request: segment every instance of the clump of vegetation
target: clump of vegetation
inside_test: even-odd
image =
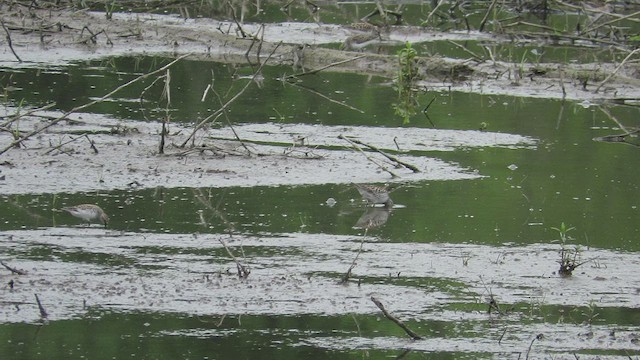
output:
[[[398,51],[397,55],[399,63],[399,67],[396,79],[396,86],[398,93],[398,103],[393,104],[395,114],[403,118],[403,123],[406,124],[410,122],[410,117],[416,114],[418,103],[414,89],[418,77],[417,58],[417,52],[412,46],[410,42],[407,42],[404,48]]]
[[[581,251],[578,245],[571,247],[568,246],[568,242],[575,239],[568,234],[568,233],[576,228],[572,227],[568,227],[563,221],[559,228],[554,227],[550,228],[557,231],[560,238],[561,247],[560,254],[560,258],[559,262],[560,266],[558,273],[562,276],[571,276],[574,270],[579,266],[586,262],[578,262],[579,256]]]

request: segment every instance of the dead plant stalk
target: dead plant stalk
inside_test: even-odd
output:
[[[70,115],[91,106],[104,101],[123,89],[131,85],[154,75],[165,71],[179,61],[192,54],[188,53],[177,58],[166,65],[156,70],[146,74],[144,74],[124,84],[119,86],[110,92],[100,98],[74,108],[66,112],[49,123],[41,127],[35,129],[29,133],[14,141],[11,144],[0,150],[0,156],[12,148],[35,135],[40,133],[49,128],[66,119]]]

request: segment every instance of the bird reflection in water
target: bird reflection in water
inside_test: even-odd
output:
[[[391,209],[387,207],[375,207],[373,208],[368,208],[362,216],[361,216],[353,227],[353,228],[358,229],[371,229],[379,227],[386,223],[391,213]]]

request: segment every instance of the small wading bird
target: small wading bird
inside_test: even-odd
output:
[[[389,195],[389,190],[385,187],[371,185],[357,184],[353,184],[364,199],[368,202],[372,204],[384,204],[388,208],[393,207],[393,202]]]
[[[63,207],[61,210],[65,211],[72,215],[85,221],[89,224],[93,221],[102,223],[106,228],[109,218],[107,215],[99,206],[91,204],[82,204],[77,206]]]

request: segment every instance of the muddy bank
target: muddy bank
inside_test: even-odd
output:
[[[114,14],[108,21],[104,13],[66,10],[41,10],[31,9],[27,17],[26,10],[12,12],[5,18],[15,53],[5,43],[0,52],[0,64],[10,67],[60,65],[83,60],[126,55],[159,55],[174,56],[191,53],[190,59],[239,63],[258,62],[273,52],[272,63],[302,66],[306,71],[345,61],[324,71],[358,72],[393,77],[397,71],[397,56],[344,51],[320,47],[326,44],[339,44],[352,34],[352,30],[340,25],[308,23],[289,23],[265,24],[242,24],[242,31],[251,34],[260,34],[258,39],[242,38],[240,29],[235,23],[208,19],[182,19],[176,16],[143,14]],[[640,99],[640,85],[638,64],[630,62],[619,69],[612,63],[576,64],[540,63],[536,64],[450,59],[435,56],[427,58],[418,58],[420,84],[428,89],[465,91],[483,93],[587,100]],[[476,32],[455,32],[444,33],[411,26],[394,26],[380,42],[389,44],[418,43],[439,40],[480,40],[487,43],[501,43],[514,41],[508,37],[497,36]],[[545,45],[545,38],[525,41]],[[24,62],[19,64],[16,55]],[[615,76],[606,77],[615,72]]]
[[[230,129],[209,129],[200,131],[194,147],[181,148],[175,145],[184,141],[193,129],[175,124],[170,125],[165,154],[158,156],[161,124],[129,121],[125,123],[99,115],[84,114],[80,116],[71,116],[72,122],[64,122],[50,128],[46,132],[23,143],[25,148],[13,149],[2,155],[0,190],[6,194],[76,192],[137,188],[174,187],[209,187],[318,184],[361,182],[402,182],[406,181],[471,179],[483,176],[474,170],[417,153],[423,151],[450,151],[460,146],[483,147],[534,148],[537,141],[527,137],[489,132],[402,128],[388,129],[361,127],[261,124],[257,127],[251,124],[233,127],[242,141],[237,140]],[[395,157],[418,168],[417,172],[402,166],[378,153],[363,154],[346,141],[338,139],[340,135],[364,142],[390,152],[398,146],[404,151]],[[20,129],[26,131],[43,125],[42,118],[21,118]],[[5,147],[11,140],[11,134],[1,133],[0,144]],[[60,116],[53,112],[44,112],[39,115]]]
[[[425,243],[391,243],[368,237],[297,233],[262,236],[211,234],[144,234],[112,231],[99,228],[48,228],[43,230],[9,231],[0,235],[0,250],[11,255],[4,261],[27,274],[11,275],[13,290],[5,294],[0,305],[0,318],[3,323],[38,322],[42,318],[32,294],[37,293],[48,314],[48,321],[82,319],[97,311],[171,313],[189,316],[297,316],[313,314],[329,317],[356,315],[377,316],[378,310],[369,297],[374,296],[421,333],[430,333],[430,324],[443,323],[468,328],[460,337],[448,337],[443,345],[441,334],[433,334],[423,340],[411,341],[402,335],[361,337],[355,334],[344,337],[310,335],[302,342],[335,350],[351,349],[361,347],[450,351],[450,346],[471,352],[479,345],[486,351],[499,353],[523,351],[537,334],[544,333],[544,340],[535,349],[562,352],[585,348],[628,349],[638,351],[636,327],[601,322],[585,325],[562,320],[541,324],[527,322],[550,316],[556,307],[583,306],[586,298],[596,301],[599,309],[638,306],[637,290],[640,285],[628,266],[638,266],[636,254],[588,248],[582,255],[599,261],[584,265],[586,274],[571,278],[555,276],[559,244],[539,244],[497,248],[481,245]],[[220,239],[243,257],[239,260],[252,271],[247,279],[238,279],[235,265],[221,246]],[[349,284],[340,284],[340,279],[360,247],[362,240],[363,250]],[[505,310],[502,314],[486,313],[490,296]],[[199,336],[200,328],[181,329],[181,335]],[[509,332],[502,342],[497,341],[506,327]],[[567,312],[566,317],[588,315]],[[486,321],[491,321],[493,326],[481,326]],[[10,277],[2,274],[3,283]]]

